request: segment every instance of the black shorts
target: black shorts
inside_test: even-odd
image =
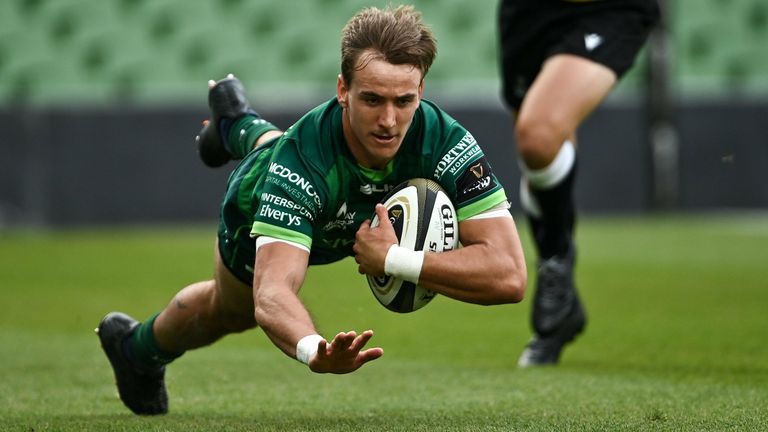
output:
[[[503,0],[498,12],[502,75],[503,81],[502,93],[505,100],[515,110],[519,109],[526,92],[540,70],[545,60],[555,54],[567,53],[586,58],[610,68],[619,79],[630,68],[652,29],[659,19],[659,8],[656,0],[608,0],[586,1],[542,0]]]

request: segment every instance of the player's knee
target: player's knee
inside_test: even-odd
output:
[[[527,118],[521,117],[515,125],[515,135],[518,153],[528,166],[535,169],[543,167],[553,160],[562,144],[568,137],[568,133],[557,125],[557,123],[548,119],[536,118]]]

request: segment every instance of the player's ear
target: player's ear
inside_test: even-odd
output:
[[[337,99],[342,108],[347,108],[348,102],[348,95],[349,95],[347,87],[342,75],[340,73],[337,78]]]

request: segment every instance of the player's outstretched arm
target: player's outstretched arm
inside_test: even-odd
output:
[[[304,250],[279,241],[262,246],[257,252],[255,266],[253,289],[255,319],[275,345],[290,357],[297,358],[307,363],[312,371],[319,373],[328,373],[341,374],[353,372],[369,361],[379,358],[384,353],[381,348],[364,349],[373,334],[370,329],[358,335],[354,332],[341,332],[330,342],[319,336],[307,310],[297,295],[305,276],[308,263],[308,253]],[[312,342],[302,354],[298,352],[297,344],[307,336]]]

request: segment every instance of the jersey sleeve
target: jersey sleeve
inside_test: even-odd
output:
[[[268,165],[263,185],[257,193],[258,204],[251,231],[251,237],[265,236],[297,243],[311,250],[314,224],[321,212],[326,194],[323,178],[317,174],[310,164],[301,157],[294,140],[286,140],[275,151]]]
[[[451,196],[457,211],[459,221],[465,220],[486,211],[508,200],[503,187],[494,174],[491,166],[478,143],[471,133],[454,120],[447,125],[434,169],[433,176]]]

